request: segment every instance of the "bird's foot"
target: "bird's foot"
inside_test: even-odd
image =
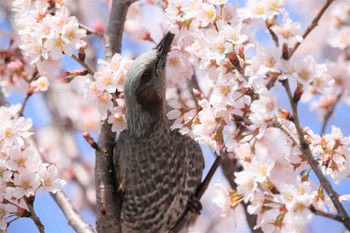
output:
[[[189,211],[193,213],[200,214],[200,212],[202,209],[202,205],[200,201],[195,195],[191,195],[189,200],[188,201],[188,205],[187,203]]]

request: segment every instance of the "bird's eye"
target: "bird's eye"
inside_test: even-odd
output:
[[[147,71],[143,73],[141,77],[141,84],[144,85],[148,83],[151,79],[151,73]]]

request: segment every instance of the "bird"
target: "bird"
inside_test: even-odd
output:
[[[200,146],[188,136],[182,135],[176,130],[169,129],[172,123],[166,116],[168,109],[166,98],[165,72],[167,55],[170,49],[175,34],[168,32],[155,48],[138,56],[127,71],[124,86],[124,94],[126,109],[127,128],[120,133],[114,148],[113,157],[116,184],[121,202],[121,209],[120,218],[122,233],[153,232],[170,232],[181,216],[185,214],[188,208],[194,213],[189,216],[194,219],[198,216],[201,205],[195,194],[201,182],[204,165],[204,159]],[[186,232],[192,220],[187,218],[186,223],[181,232]]]

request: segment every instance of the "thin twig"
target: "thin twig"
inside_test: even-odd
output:
[[[271,36],[273,41],[274,41],[276,48],[280,47],[279,46],[279,42],[278,37],[275,32],[270,28],[272,27],[267,25],[267,28]]]
[[[298,114],[297,105],[293,100],[293,99],[288,80],[283,81],[283,85],[286,91],[292,110],[293,114],[294,122],[298,135],[299,140],[294,143],[300,143],[299,149],[307,160],[323,188],[328,194],[337,211],[340,218],[345,227],[350,230],[350,219],[345,210],[343,206],[339,200],[329,181],[322,172],[317,162],[314,158],[309,146],[306,141],[304,137],[303,131],[301,127]]]
[[[76,61],[87,70],[89,74],[93,76],[95,72],[95,71],[92,70],[85,62],[81,60],[74,54],[73,53],[71,57]]]
[[[29,97],[33,96],[31,95],[33,94],[28,92],[26,96],[23,101],[21,108],[18,113],[20,116],[23,116],[23,113],[28,101]]]
[[[195,196],[199,201],[200,199],[206,190],[208,186],[216,171],[220,165],[222,160],[222,156],[217,156],[216,159],[213,164],[204,180],[198,188],[198,189]],[[176,233],[182,230],[187,221],[188,221],[190,213],[189,209],[186,209],[184,213],[179,219],[176,224],[172,227],[171,231],[172,233]]]
[[[324,134],[328,123],[335,110],[335,109],[339,102],[341,98],[343,93],[340,93],[337,97],[335,102],[329,107],[331,107],[325,116],[324,119],[321,130],[320,135],[323,135]]]
[[[304,31],[303,36],[302,34],[303,39],[305,39],[313,29],[317,26],[320,19],[324,13],[328,8],[330,5],[334,0],[327,0],[323,7],[320,10],[314,18],[311,23],[309,27]],[[290,59],[295,52],[298,48],[300,46],[301,42],[296,42],[296,43],[290,51],[288,59]]]
[[[207,175],[204,180],[199,187],[196,194],[196,196],[199,200],[201,198],[209,185],[210,182],[219,166],[220,166],[222,159],[222,155],[221,157],[220,155],[216,157],[216,159],[213,164]]]
[[[342,221],[339,215],[335,215],[330,213],[327,213],[317,209],[313,206],[310,207],[311,212],[315,214],[316,215],[317,215],[331,219],[335,220],[336,221],[342,222]]]
[[[68,222],[68,223],[76,232],[81,233],[93,233],[95,232],[91,226],[85,222],[75,209],[72,204],[70,200],[66,195],[64,192],[60,191],[56,193],[55,194],[51,193],[50,194],[60,208],[64,214]]]
[[[27,205],[28,209],[30,213],[30,217],[33,221],[37,227],[40,233],[44,233],[45,232],[45,228],[40,219],[36,214],[34,207],[34,197],[31,197],[29,198],[25,196],[24,199]]]
[[[97,32],[91,28],[81,23],[79,23],[79,26],[83,29],[87,31],[87,34],[93,34],[99,36],[103,36],[103,35]]]
[[[277,120],[276,120],[272,123],[272,127],[273,126],[282,130],[293,142],[294,143],[299,147],[300,145],[300,143],[297,137],[292,132],[284,123]]]
[[[2,106],[6,106],[8,104],[6,98],[3,93],[1,86],[0,87],[0,108]]]
[[[94,139],[93,139],[89,133],[85,132],[83,133],[82,134],[83,137],[86,141],[91,147],[92,148],[95,150],[98,150],[99,149],[97,144]]]
[[[289,84],[289,80],[284,80],[282,83],[286,91],[292,110],[293,115],[293,119],[298,135],[298,140],[293,139],[294,143],[299,144],[299,148],[300,150],[307,160],[323,188],[328,194],[331,200],[338,212],[341,221],[348,230],[350,230],[350,220],[343,206],[340,202],[337,196],[330,183],[323,173],[319,167],[317,162],[314,158],[312,153],[304,137],[303,131],[300,124],[297,107],[297,103],[293,99]],[[311,24],[305,31],[303,35],[304,40],[312,30],[317,26],[320,19],[326,10],[334,0],[327,0],[324,5],[313,20]],[[300,45],[300,42],[297,42],[291,50],[288,57],[286,57],[286,61],[290,59]]]

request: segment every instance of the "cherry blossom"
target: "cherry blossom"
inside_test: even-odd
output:
[[[344,49],[350,46],[350,40],[349,36],[350,30],[350,26],[344,26],[339,30],[332,34],[328,39],[328,43],[333,47],[341,49]]]
[[[0,128],[0,140],[4,140],[4,142],[10,144],[14,144],[18,146],[23,146],[24,144],[24,138],[25,138],[29,137],[32,133],[27,131],[32,127],[32,122],[30,119],[26,119],[22,117],[20,117],[20,118],[5,122]]]
[[[13,105],[9,107],[0,107],[0,118],[4,123],[0,128],[1,135],[0,140],[0,175],[1,179],[0,186],[2,193],[0,196],[1,202],[0,214],[1,228],[2,230],[6,229],[6,219],[10,217],[21,209],[28,209],[23,197],[35,196],[38,189],[42,186],[48,191],[55,192],[61,189],[65,182],[57,177],[57,171],[46,164],[43,164],[38,153],[27,141],[33,133],[30,131],[32,126],[32,120],[17,116],[22,105]],[[44,180],[41,184],[39,173]]]
[[[22,149],[15,147],[13,147],[8,150],[9,159],[7,162],[8,166],[13,170],[20,170],[24,169],[29,170],[34,170],[38,169],[38,164],[40,164],[38,155],[34,152],[32,148],[28,147],[22,150]]]
[[[216,195],[212,200],[221,210],[221,216],[229,216],[240,202],[246,202],[248,213],[257,215],[258,220],[255,228],[267,232],[304,232],[311,218],[312,210],[321,211],[325,214],[339,214],[327,190],[315,180],[313,171],[300,144],[304,136],[313,157],[321,168],[323,175],[337,186],[345,179],[350,177],[350,162],[349,139],[336,125],[318,135],[304,124],[302,117],[299,128],[297,104],[307,104],[318,113],[319,120],[327,124],[328,118],[340,103],[350,105],[349,60],[349,2],[344,0],[335,1],[327,11],[329,16],[325,23],[326,36],[322,35],[324,44],[316,49],[324,54],[303,54],[303,45],[294,56],[295,44],[307,42],[308,38],[300,29],[309,27],[293,20],[284,0],[248,0],[242,5],[225,0],[171,0],[167,1],[149,1],[132,4],[125,25],[125,30],[132,39],[153,42],[153,31],[142,26],[144,18],[144,5],[157,4],[164,10],[166,19],[160,26],[164,33],[168,30],[176,34],[167,62],[167,94],[169,109],[167,116],[172,123],[170,128],[192,138],[203,146],[209,148],[219,156],[228,156],[238,169],[230,177],[237,185],[236,190],[231,190],[220,182],[216,184]],[[87,34],[62,1],[54,1],[54,7],[47,1],[13,0],[13,9],[18,38],[14,39],[21,50],[19,56],[4,54],[5,60],[0,62],[6,69],[0,68],[0,87],[8,97],[15,88],[27,93],[43,92],[49,88],[54,92],[63,90],[51,73],[51,64],[65,56],[73,56],[79,49],[79,56],[90,46],[84,40]],[[38,191],[58,192],[65,183],[57,170],[64,164],[49,164],[41,162],[40,155],[45,152],[45,161],[58,161],[65,153],[52,142],[45,141],[41,135],[40,149],[36,150],[29,141],[33,133],[31,120],[18,115],[24,106],[19,105],[0,108],[0,147],[0,230],[6,229],[6,221],[28,208],[23,197],[36,196]],[[58,94],[66,97],[57,105],[62,119],[72,121],[73,127],[94,132],[100,119],[106,120],[117,135],[127,127],[123,94],[123,87],[127,71],[133,61],[118,53],[107,61],[97,58],[97,71],[67,71],[62,79],[85,99],[84,105],[74,94]],[[292,106],[285,106],[285,99],[278,99],[285,88]],[[339,200],[344,203],[349,201],[349,193],[339,193]],[[270,40],[260,38],[261,33],[268,36]],[[74,176],[68,164],[68,175]],[[100,24],[96,31],[104,33]]]
[[[280,42],[281,44],[285,43],[290,47],[291,47],[297,42],[302,42],[303,40],[304,39],[300,36],[301,24],[297,22],[293,22],[289,17],[289,15],[286,11],[283,15],[283,19],[281,24],[277,24],[272,26],[271,29],[279,36]]]
[[[215,184],[216,190],[215,188],[216,194],[216,195],[212,200],[221,210],[221,216],[224,217],[229,217],[233,215],[234,214],[234,210],[232,207],[233,203],[232,202],[240,199],[240,196],[235,194],[234,191],[231,190],[226,187],[225,186],[221,181],[219,181]]]
[[[66,183],[64,180],[58,179],[58,171],[56,167],[51,165],[43,164],[42,168],[40,169],[38,173],[41,184],[44,189],[49,192],[55,193],[60,190],[62,189],[62,188]]]
[[[38,174],[34,174],[34,176],[31,172],[24,170],[19,174],[14,174],[14,177],[13,182],[16,187],[14,188],[13,193],[14,197],[18,199],[24,196],[34,195],[37,188],[39,187],[40,183],[39,179]]]
[[[259,91],[259,99],[252,102],[251,107],[252,112],[249,118],[252,122],[253,124],[261,127],[273,118],[277,112],[277,103],[276,105],[277,100],[276,97],[271,96],[271,95],[266,89],[262,88]]]
[[[113,80],[114,78],[111,70],[104,70],[101,72],[96,72],[94,76],[96,80],[96,87],[100,90],[102,91],[105,90],[110,93],[112,93],[117,89],[116,84],[117,84],[116,80]]]
[[[49,86],[49,82],[46,76],[40,76],[39,78],[31,82],[30,85],[34,90],[34,92],[43,92],[47,91]]]
[[[117,102],[118,106],[117,106],[111,110],[111,114],[108,119],[108,123],[112,124],[112,131],[115,132],[119,132],[123,131],[126,127],[127,126],[126,121],[125,114],[126,110],[125,103],[123,99],[117,99]]]
[[[330,174],[335,183],[338,184],[340,180],[346,178],[350,176],[349,168],[350,164],[350,152],[348,146],[350,142],[348,137],[344,137],[340,129],[334,126],[332,126],[331,134],[327,134],[322,136],[322,137],[318,135],[313,133],[309,128],[307,136],[310,138],[311,143],[311,147],[314,153],[319,155],[320,159],[319,163],[323,166],[328,174]]]
[[[188,53],[185,52],[174,49],[174,50],[170,51],[168,55],[168,59],[166,72],[167,76],[167,86],[170,87],[178,86],[182,87],[186,87],[187,82],[185,81],[191,78],[193,74],[193,67],[190,62],[189,64],[186,54]],[[178,75],[173,75],[175,73]]]
[[[280,71],[282,64],[281,58],[282,52],[279,48],[268,50],[260,46],[257,46],[256,51],[257,55],[247,62],[249,64],[246,69],[244,74],[250,77],[250,82],[264,83],[265,82],[261,78],[266,76],[269,72],[278,74],[282,71]]]
[[[32,64],[39,62],[43,59],[48,59],[49,57],[55,60],[60,59],[63,55],[63,53],[71,56],[73,53],[73,49],[78,49],[82,46],[81,39],[86,37],[86,32],[84,29],[80,29],[77,19],[73,16],[69,16],[68,9],[63,5],[57,9],[54,15],[49,14],[49,4],[43,1],[35,1],[35,3],[24,3],[24,7],[20,6],[21,1],[14,1],[14,11],[18,12],[16,15],[16,25],[20,28],[19,32],[22,42],[20,47],[29,58]]]
[[[278,15],[282,8],[282,6],[284,2],[284,0],[266,0],[260,1],[252,0],[248,0],[247,6],[239,9],[237,11],[239,18],[244,19],[250,19],[248,18],[257,19],[271,19],[275,16]]]
[[[306,58],[294,61],[293,65],[295,69],[295,75],[297,80],[302,84],[306,85],[310,83],[314,80],[317,70],[317,65],[314,60],[311,56],[307,56]]]

